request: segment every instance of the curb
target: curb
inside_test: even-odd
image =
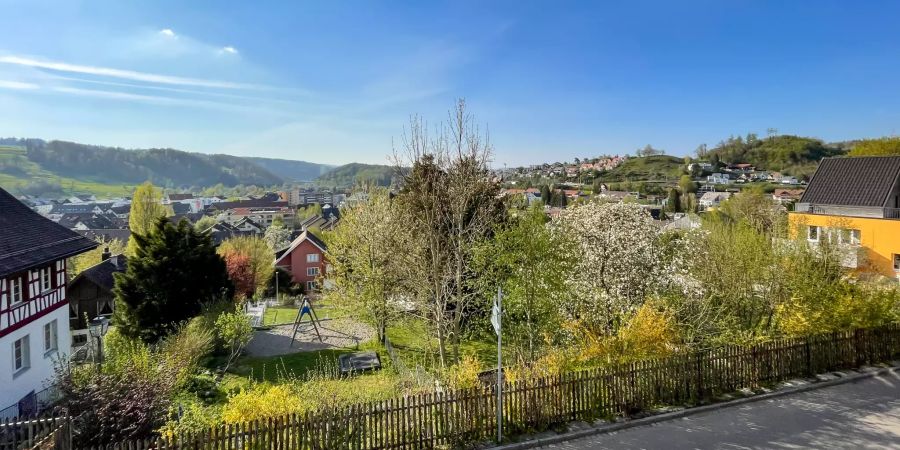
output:
[[[637,419],[600,425],[552,436],[543,437],[531,440],[490,447],[489,450],[514,450],[535,448],[601,434],[605,434],[695,415],[717,410],[809,391],[845,384],[852,383],[882,375],[900,372],[900,366],[895,366],[866,371],[835,379],[807,384],[743,398],[700,406],[659,414]]]

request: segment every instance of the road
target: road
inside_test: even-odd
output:
[[[900,375],[894,374],[778,398],[725,408],[684,418],[571,441],[545,447],[556,449],[824,449],[900,449]]]

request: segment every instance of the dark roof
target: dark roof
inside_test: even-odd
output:
[[[73,228],[80,223],[90,229],[118,229],[127,226],[123,221],[114,215],[89,213],[90,214],[64,214],[57,223],[67,228]]]
[[[262,225],[248,217],[244,217],[234,224],[235,227],[240,227],[246,224],[248,224],[260,230],[264,230],[266,228],[262,226]]]
[[[825,158],[820,163],[800,201],[802,203],[855,206],[884,207],[893,188],[900,178],[900,156],[890,156],[888,157],[845,157]]]
[[[78,233],[85,237],[95,241],[101,241],[119,240],[122,242],[127,242],[130,237],[130,231],[127,227],[122,229],[100,229],[74,230]]]
[[[170,201],[177,201],[193,199],[194,198],[193,194],[189,193],[180,194],[176,193],[171,193],[167,195],[167,196]]]
[[[264,199],[251,199],[249,200],[242,200],[226,202],[220,202],[211,204],[208,208],[215,210],[223,210],[244,207],[271,207],[275,208],[280,207],[287,207],[289,202],[283,201],[275,201]]]
[[[180,215],[187,214],[191,212],[191,207],[189,204],[181,203],[173,203],[169,205],[172,209],[175,215]]]
[[[81,253],[97,247],[97,243],[78,234],[43,217],[16,199],[4,190],[0,188],[0,277]]]
[[[113,274],[117,272],[124,272],[126,269],[126,256],[121,255],[115,255],[106,260],[83,271],[71,282],[73,286],[81,280],[87,280],[107,291],[111,291],[114,285],[114,279]]]
[[[50,212],[52,214],[87,214],[92,213],[99,205],[103,210],[102,206],[94,203],[84,203],[82,204],[57,204],[53,206]]]
[[[244,232],[225,222],[218,222],[203,232],[210,233],[210,236],[216,246],[220,245],[224,241],[233,237],[242,236],[249,236],[255,234],[252,232]]]

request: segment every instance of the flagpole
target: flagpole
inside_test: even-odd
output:
[[[503,383],[502,362],[502,288],[498,287],[497,302],[497,325],[497,358],[498,362],[497,369],[497,444],[502,442],[503,401],[502,392]]]

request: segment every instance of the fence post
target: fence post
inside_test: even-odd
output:
[[[697,352],[695,358],[697,385],[697,403],[701,403],[704,397],[703,374],[702,360],[703,358],[702,352]]]
[[[811,346],[810,341],[811,337],[807,336],[805,339],[806,363],[806,373],[808,377],[814,376],[811,359]]]

